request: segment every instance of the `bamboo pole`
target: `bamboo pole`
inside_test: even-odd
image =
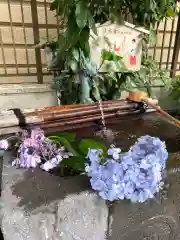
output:
[[[48,108],[49,112],[45,111],[35,111],[30,112],[26,111],[22,112],[23,117],[26,124],[39,124],[43,122],[51,121],[56,120],[62,120],[67,118],[78,117],[83,117],[88,115],[100,113],[100,109],[98,105],[96,104],[85,104],[80,107],[75,105],[73,109],[67,107],[67,109],[63,110],[65,108],[57,107],[55,112],[54,107],[50,108]],[[127,103],[122,104],[122,100],[120,106],[119,103],[121,101],[108,101],[110,102],[103,103],[103,111],[106,113],[111,112],[115,112],[118,110],[124,111],[125,110],[134,111],[132,110],[137,109],[137,104]],[[0,114],[0,124],[1,128],[6,127],[10,127],[17,126],[21,123],[19,119],[12,111],[8,112],[9,111]],[[52,111],[50,111],[51,108]]]
[[[62,121],[44,122],[40,124],[35,124],[38,126],[44,129],[49,128],[60,127],[68,125],[77,125],[75,124],[85,123],[98,120],[101,120],[102,118],[101,114],[94,114],[81,118],[77,118],[67,119],[63,121]],[[114,117],[123,116],[138,114],[140,111],[138,110],[136,110],[131,112],[127,111],[120,111],[113,113],[104,114],[104,117],[105,119]],[[28,125],[31,127],[36,126],[33,124]]]
[[[99,105],[95,104],[85,104],[80,107],[68,108],[67,109],[65,108],[60,109],[58,108],[54,109],[53,107],[51,110],[47,111],[38,111],[30,112],[24,115],[29,116],[36,115],[41,116],[49,113],[51,114],[62,113],[78,112],[85,110],[97,109],[101,110],[100,109]],[[128,109],[136,107],[137,109],[138,105],[139,104],[129,103],[124,103],[124,104],[117,102],[112,102],[110,103],[103,103],[102,106],[104,108],[115,106],[118,106],[123,109],[123,108]]]
[[[87,116],[88,115],[100,113],[100,109],[90,109],[83,111],[78,111],[77,113],[77,110],[69,113],[59,113],[53,114],[55,113],[44,114],[43,119],[44,117],[44,121],[48,121],[54,119],[54,120],[58,119],[62,119],[66,118],[75,117]],[[122,111],[131,109],[132,110],[133,110],[132,107],[127,108],[118,106],[111,106],[113,107],[109,107],[103,108],[103,112],[105,113],[109,112],[113,112],[118,110],[122,110]]]
[[[95,103],[82,104],[78,104],[66,105],[58,106],[46,107],[38,109],[33,109],[33,112],[44,112],[64,110],[76,109],[92,106],[99,106],[99,102],[93,102]],[[109,100],[107,101],[102,101],[101,104],[104,105],[108,104],[117,103],[120,105],[120,104],[125,105],[123,104],[128,103],[127,101],[123,100]]]

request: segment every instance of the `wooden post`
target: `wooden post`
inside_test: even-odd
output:
[[[180,13],[179,11],[178,20],[176,31],[176,35],[175,40],[173,53],[172,60],[171,70],[170,75],[171,77],[175,77],[176,73],[178,59],[179,55],[180,47]]]
[[[34,41],[34,45],[36,45],[40,43],[39,28],[38,21],[37,4],[36,0],[31,0],[31,7],[32,19],[33,29]],[[40,47],[36,47],[35,50],[36,61],[37,75],[37,79],[39,84],[42,84],[43,82],[42,65],[41,58],[41,54]]]

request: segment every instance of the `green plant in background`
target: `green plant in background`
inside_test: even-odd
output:
[[[155,28],[164,17],[174,17],[176,14],[176,0],[147,0],[143,1],[139,0],[128,1],[122,0],[102,0],[98,1],[78,0],[53,0],[51,4],[51,10],[55,12],[59,20],[59,28],[63,30],[58,37],[57,42],[49,44],[54,52],[54,57],[52,67],[60,70],[56,71],[54,79],[56,88],[61,92],[61,103],[64,104],[84,102],[89,102],[96,100],[100,97],[103,99],[114,99],[119,98],[122,89],[128,89],[134,87],[144,86],[150,94],[150,87],[154,78],[158,77],[159,79],[164,81],[168,79],[168,78],[165,72],[159,70],[156,63],[151,59],[147,57],[147,48],[144,52],[142,67],[139,72],[114,73],[109,71],[104,74],[100,74],[91,60],[90,53],[89,39],[92,31],[97,34],[96,24],[101,24],[107,21],[122,21],[125,17],[126,14],[130,14],[135,23],[151,30]],[[109,60],[113,61],[117,61],[117,57],[110,52],[106,52],[102,57],[102,61],[109,56]],[[151,79],[152,73],[154,77]]]
[[[150,57],[146,57],[142,63],[140,70],[135,72],[118,72],[120,73],[114,72],[106,73],[102,74],[98,74],[97,78],[96,83],[98,87],[100,95],[103,100],[117,99],[121,96],[121,92],[127,90],[125,91],[129,91],[135,89],[142,89],[146,90],[150,97],[151,95],[151,87],[152,87],[155,80],[157,84],[162,85],[162,83],[169,89],[171,82],[171,77],[170,79],[169,74],[166,70],[160,69],[159,70],[159,65]],[[97,100],[97,93],[96,89],[93,89],[92,92],[93,97]]]
[[[172,82],[170,90],[170,95],[172,98],[173,99],[179,102],[180,102],[180,76],[176,76],[175,79],[172,80]]]

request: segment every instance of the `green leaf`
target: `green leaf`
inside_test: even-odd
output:
[[[116,62],[122,59],[122,57],[118,55],[117,56],[114,52],[103,49],[101,55],[102,61],[106,61],[104,60],[108,61],[112,61]]]
[[[79,1],[77,5],[75,14],[76,16],[76,21],[79,28],[82,29],[86,26],[88,18],[88,9],[84,2],[83,1]]]
[[[107,149],[105,145],[101,143],[91,139],[82,139],[79,144],[78,147],[82,154],[84,154],[86,156],[88,152],[89,148],[92,149],[101,149],[103,150],[103,154],[106,155],[107,151]]]
[[[151,47],[154,47],[157,42],[157,35],[156,30],[151,30],[150,33],[149,39],[149,43]]]
[[[169,17],[173,17],[173,18],[177,16],[177,12],[173,11],[172,9],[168,9],[167,12],[167,16]]]
[[[92,93],[93,97],[97,100],[95,101],[100,101],[101,99],[99,89],[96,87],[95,86],[92,90]]]
[[[118,79],[117,79],[116,75],[112,72],[111,71],[108,75],[108,78],[111,78],[113,81],[117,82]]]
[[[70,167],[77,170],[84,171],[85,167],[85,162],[88,160],[86,159],[82,156],[73,156],[68,159],[64,159],[60,164],[61,167]]]
[[[63,137],[55,136],[52,136],[48,137],[48,138],[56,143],[58,142],[59,144],[63,146],[70,152],[75,156],[78,156],[79,155],[76,151],[72,146],[68,140]]]
[[[93,17],[89,11],[88,16],[88,20],[90,29],[94,32],[95,35],[98,35],[97,30],[94,19],[93,18]]]
[[[111,52],[104,49],[103,51],[102,49],[101,55],[102,61],[108,60],[106,61],[112,61],[113,60]]]
[[[90,52],[90,47],[89,42],[85,42],[84,47],[85,53],[86,51],[86,56],[89,56]]]
[[[79,36],[79,39],[80,47],[83,52],[85,57],[88,57],[89,55],[90,50],[89,43],[89,36],[90,32],[88,27],[84,27],[86,28],[83,28]]]
[[[54,136],[62,137],[66,139],[67,141],[72,142],[74,139],[75,141],[76,134],[71,132],[57,132],[55,136],[54,134]]]
[[[112,54],[113,58],[113,61],[117,62],[121,60],[123,57],[120,56],[115,54],[115,53]]]
[[[72,59],[73,60],[69,61],[69,65],[73,72],[77,72],[78,68],[78,64],[76,60]]]
[[[79,61],[79,53],[78,49],[74,48],[72,51],[73,56],[76,61]]]
[[[58,0],[55,0],[51,2],[50,5],[50,10],[52,11],[57,9],[58,7]]]
[[[119,89],[118,91],[114,93],[113,98],[113,100],[119,100],[121,96],[121,91]]]

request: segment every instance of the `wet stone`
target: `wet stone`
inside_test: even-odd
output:
[[[14,169],[9,165],[8,160],[10,156],[6,156],[4,163],[3,178],[3,188],[1,200],[0,218],[2,223],[2,229],[4,236],[4,240],[72,240],[76,239],[89,240],[96,240],[105,239],[107,224],[108,209],[104,200],[98,198],[96,194],[91,192],[89,188],[89,182],[86,177],[81,176],[62,178],[54,176],[40,170],[22,170]]]
[[[118,202],[110,206],[110,210],[111,220],[109,227],[109,233],[108,240],[147,240],[178,240],[180,235],[180,194],[178,189],[180,189],[180,173],[176,173],[167,176],[168,184],[167,197],[165,198],[161,195],[156,197],[155,199],[143,204],[133,204],[128,201]]]

